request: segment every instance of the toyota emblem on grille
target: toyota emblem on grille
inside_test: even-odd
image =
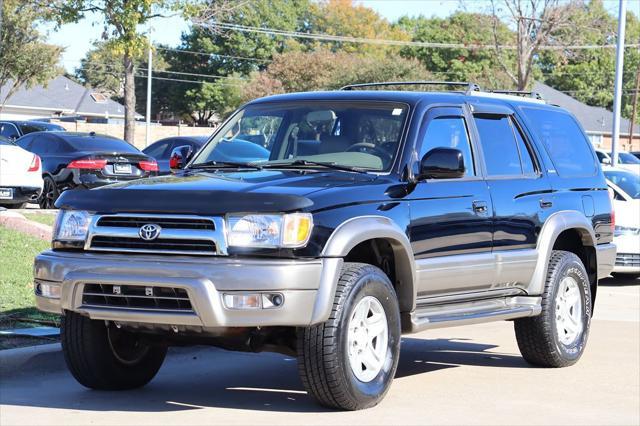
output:
[[[152,224],[144,224],[139,230],[139,235],[143,240],[150,241],[156,239],[160,235],[161,229],[160,225]]]

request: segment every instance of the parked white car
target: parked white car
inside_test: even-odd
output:
[[[640,175],[621,168],[604,168],[604,173],[607,179],[609,187],[612,189],[614,198],[613,205],[615,213],[615,219],[614,242],[617,248],[616,262],[613,272],[622,273],[640,274]]]
[[[0,138],[0,207],[15,208],[23,208],[27,202],[36,201],[42,191],[43,185],[41,162],[40,157],[19,147],[9,140],[5,138]]]
[[[622,151],[618,153],[618,163],[616,167],[623,169],[629,170],[636,173],[636,174],[640,174],[640,161],[637,157],[632,154],[627,152]],[[604,165],[611,166],[611,158],[610,153],[600,150],[596,150],[596,152],[599,162]]]

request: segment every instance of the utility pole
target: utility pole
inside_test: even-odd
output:
[[[152,82],[152,49],[151,38],[149,35],[148,63],[147,70],[147,86],[146,109],[146,126],[145,147],[149,146],[150,142],[151,110],[151,104]]]
[[[636,71],[636,77],[634,93],[633,97],[632,112],[630,122],[629,132],[628,139],[629,146],[632,147],[633,145],[633,131],[635,123],[635,119],[637,111],[638,97],[638,93],[640,89],[640,62]]]
[[[615,82],[614,91],[613,120],[612,139],[611,162],[614,167],[618,162],[618,148],[620,129],[621,99],[624,58],[625,29],[626,25],[626,12],[627,0],[619,0],[619,13],[618,32],[616,56]]]

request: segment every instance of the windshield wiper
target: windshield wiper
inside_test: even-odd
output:
[[[196,169],[219,168],[252,168],[257,170],[261,170],[263,166],[252,163],[246,162],[220,161],[214,160],[210,160],[200,163],[193,164],[187,168],[190,169]]]
[[[367,173],[366,170],[358,167],[343,165],[338,164],[334,162],[322,162],[310,160],[302,159],[298,159],[288,162],[274,162],[266,163],[261,165],[262,168],[294,167],[299,166],[318,166],[338,170],[355,172],[362,173]]]

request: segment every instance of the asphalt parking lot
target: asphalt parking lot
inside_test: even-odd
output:
[[[123,425],[162,424],[501,424],[640,424],[640,280],[622,280],[606,279],[600,289],[588,347],[582,360],[575,366],[564,369],[542,369],[529,366],[520,358],[510,322],[435,330],[405,337],[397,377],[386,399],[378,407],[360,412],[338,412],[320,408],[306,395],[297,376],[295,360],[282,355],[234,353],[210,348],[184,348],[173,350],[156,379],[143,389],[121,393],[89,391],[77,384],[66,370],[57,346],[32,358],[19,368],[3,375],[0,385],[0,424],[116,424]]]

